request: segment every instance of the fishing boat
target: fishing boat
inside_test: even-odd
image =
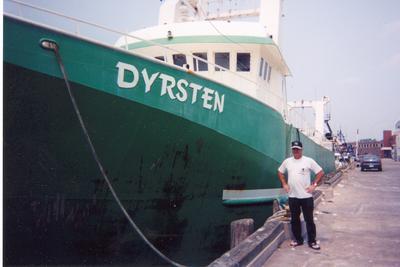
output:
[[[161,3],[159,25],[122,35],[114,44],[105,44],[83,36],[11,14],[4,14],[4,182],[4,265],[131,265],[145,266],[170,264],[156,255],[155,250],[176,262],[191,265],[204,265],[211,262],[229,248],[229,225],[232,220],[252,217],[258,227],[271,215],[271,204],[261,197],[259,201],[227,203],[222,199],[224,190],[252,190],[281,188],[275,173],[281,161],[290,154],[290,141],[301,140],[304,146],[304,154],[315,158],[327,173],[334,170],[334,156],[323,133],[315,131],[309,133],[293,125],[286,97],[285,78],[291,74],[279,47],[279,31],[282,7],[281,0],[262,0],[258,8],[224,12],[211,12],[211,1],[169,0]],[[258,16],[257,22],[234,19]],[[48,12],[42,8],[14,1],[18,4]],[[134,223],[140,231],[132,228]]]

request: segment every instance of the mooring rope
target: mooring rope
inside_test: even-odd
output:
[[[46,49],[54,52],[64,79],[69,95],[71,101],[76,114],[85,137],[88,143],[93,157],[97,164],[99,169],[109,188],[115,200],[118,204],[120,208],[132,226],[149,247],[155,252],[163,259],[171,265],[181,267],[185,267],[185,265],[182,265],[170,259],[155,247],[145,236],[130,216],[124,207],[116,193],[108,177],[98,156],[83,120],[74,96],[71,89],[63,63],[61,57],[59,53],[58,44],[53,41],[48,40],[44,40],[41,42],[41,46]]]

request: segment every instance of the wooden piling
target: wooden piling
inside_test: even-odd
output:
[[[238,245],[239,243],[245,239],[254,232],[254,220],[250,218],[245,218],[247,219],[242,219],[231,222],[231,243],[230,247],[231,249]]]

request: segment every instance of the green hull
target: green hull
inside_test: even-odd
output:
[[[222,204],[222,189],[245,189],[276,188],[280,186],[275,171],[288,152],[288,144],[296,132],[284,123],[279,113],[256,101],[221,85],[170,67],[80,39],[5,17],[4,23],[4,264],[108,264],[112,265],[131,264],[164,264],[145,244],[132,229],[113,199],[93,159],[73,109],[54,54],[41,48],[38,42],[43,38],[54,40],[60,45],[60,52],[82,115],[101,161],[119,197],[133,219],[152,243],[170,258],[185,264],[203,265],[209,263],[229,248],[229,223],[235,219],[252,217],[259,227],[271,213],[271,205],[256,205],[229,207]],[[223,111],[205,108],[203,101],[179,101],[159,92],[163,82],[158,78],[146,94],[144,80],[140,79],[134,89],[121,89],[117,84],[118,62],[126,62],[150,73],[159,72],[213,89],[225,97]],[[333,170],[333,154],[302,136],[306,154],[317,158],[327,173]]]

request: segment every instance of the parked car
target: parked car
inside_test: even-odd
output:
[[[376,169],[374,170],[382,171],[382,162],[380,157],[375,155],[367,154],[369,155],[364,155],[361,160],[360,167],[361,167],[361,171],[370,170]]]

